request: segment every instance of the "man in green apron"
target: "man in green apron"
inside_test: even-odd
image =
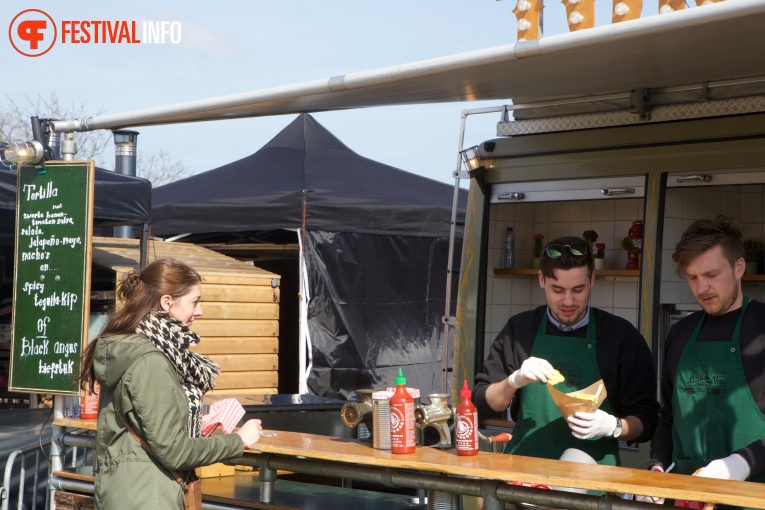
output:
[[[510,406],[515,425],[512,439],[505,449],[506,453],[553,459],[558,459],[569,448],[580,449],[600,464],[619,465],[618,439],[641,442],[649,440],[657,423],[659,406],[656,400],[656,374],[649,349],[639,332],[627,320],[589,306],[590,292],[595,283],[592,255],[587,244],[581,238],[567,237],[554,240],[545,248],[538,277],[547,305],[511,317],[492,345],[482,371],[476,375],[473,400],[482,419],[504,412]],[[552,377],[555,368],[566,377],[556,388],[565,393],[580,390],[602,379],[608,397],[595,413],[578,412],[566,421],[550,395],[545,383]]]
[[[745,268],[741,223],[719,215],[715,220],[698,220],[689,226],[676,246],[673,258],[677,265],[677,273],[686,280],[702,310],[683,318],[668,332],[663,355],[661,394],[663,404],[651,452],[652,470],[665,471],[674,464],[673,472],[722,479],[765,481],[765,353],[765,304],[751,301],[743,294],[741,281]]]

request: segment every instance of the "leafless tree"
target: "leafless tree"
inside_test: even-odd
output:
[[[51,119],[79,119],[87,114],[98,115],[104,112],[103,106],[95,112],[87,108],[86,102],[63,105],[55,92],[46,97],[39,95],[35,97],[24,96],[23,102],[6,96],[4,104],[0,104],[0,142],[28,141],[33,138],[30,117],[34,116]],[[182,159],[174,159],[167,151],[162,150],[146,155],[139,150],[137,160],[137,175],[151,181],[154,187],[177,180],[188,175],[189,171],[186,167]],[[93,159],[98,167],[110,168],[113,166],[113,159],[109,160],[107,150],[112,144],[111,132],[104,130],[77,132],[76,139],[78,151],[77,159]]]
[[[55,92],[46,97],[39,95],[35,97],[24,96],[23,102],[15,100],[7,95],[5,104],[0,105],[0,142],[26,141],[32,139],[32,133],[30,117],[35,116],[40,118],[59,119],[75,119],[85,116],[87,103],[74,103],[63,106]],[[78,158],[95,160],[97,166],[104,166],[104,153],[111,143],[111,137],[109,132],[101,130],[78,133],[76,138],[78,149]],[[94,113],[99,115],[104,111],[103,107]],[[91,110],[87,113],[93,114]]]
[[[173,159],[167,151],[163,150],[159,150],[161,151],[145,155],[139,151],[137,158],[137,173],[139,177],[142,177],[152,182],[153,187],[175,181],[188,175],[189,171],[182,159]]]

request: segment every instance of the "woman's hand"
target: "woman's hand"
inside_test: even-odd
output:
[[[250,419],[241,427],[234,432],[241,436],[245,449],[247,449],[251,446],[259,441],[262,430],[261,419]]]

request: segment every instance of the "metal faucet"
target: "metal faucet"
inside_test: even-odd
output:
[[[438,430],[440,437],[440,441],[433,447],[441,449],[448,449],[452,447],[451,438],[448,422],[453,416],[453,410],[448,406],[451,395],[447,394],[429,394],[428,397],[431,402],[429,405],[420,404],[415,406],[415,423],[418,428],[424,429],[428,426],[433,426]]]

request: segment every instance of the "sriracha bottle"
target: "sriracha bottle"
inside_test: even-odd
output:
[[[460,392],[461,402],[457,408],[455,414],[456,417],[455,436],[456,449],[459,456],[468,456],[477,455],[479,451],[479,446],[477,430],[477,410],[471,401],[471,393],[466,380],[463,383],[463,387]]]
[[[396,391],[390,399],[390,411],[391,453],[396,454],[401,454],[414,453],[416,448],[415,435],[414,404],[414,398],[406,391],[406,380],[403,375],[401,367],[399,368],[398,375],[396,379]]]
[[[80,399],[81,410],[80,417],[84,419],[93,419],[98,417],[99,395],[100,388],[98,383],[96,381],[94,388],[95,392],[93,393],[85,389]]]

